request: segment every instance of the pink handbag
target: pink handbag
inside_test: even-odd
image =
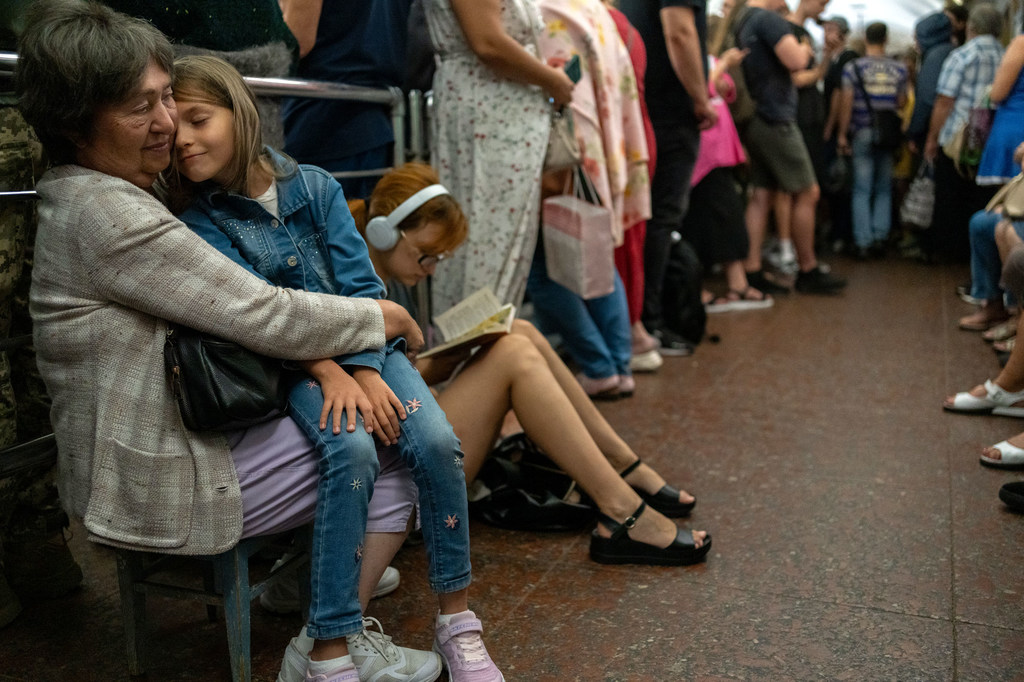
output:
[[[577,169],[573,195],[557,195],[544,200],[542,208],[542,225],[547,275],[550,279],[572,291],[584,299],[596,298],[610,294],[614,289],[614,246],[611,211],[599,205],[586,201],[580,177],[591,197],[598,197],[586,174]]]

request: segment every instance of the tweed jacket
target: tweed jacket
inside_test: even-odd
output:
[[[39,368],[53,401],[51,415],[59,451],[59,489],[66,508],[84,521],[94,540],[117,546],[185,554],[209,554],[225,551],[239,540],[242,528],[240,488],[226,441],[222,434],[187,431],[183,425],[164,372],[162,353],[168,320],[236,341],[258,352],[292,360],[324,358],[385,345],[383,314],[375,301],[276,288],[242,269],[174,218],[156,198],[126,181],[74,165],[51,169],[36,186],[42,197],[30,301]]]

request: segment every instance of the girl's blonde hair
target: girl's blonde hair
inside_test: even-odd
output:
[[[368,202],[361,200],[350,201],[349,206],[359,230],[365,238],[365,225],[374,217],[388,215],[415,193],[431,185],[440,184],[437,174],[430,165],[411,162],[387,172],[377,183]],[[397,227],[400,231],[412,231],[429,222],[435,222],[445,226],[435,243],[422,245],[433,253],[448,253],[458,247],[468,236],[468,222],[457,201],[449,194],[432,198],[402,221]]]
[[[229,165],[229,180],[223,187],[226,191],[247,195],[251,171],[255,167],[261,167],[272,176],[280,176],[268,157],[263,146],[260,119],[254,94],[238,71],[226,61],[217,57],[202,55],[181,57],[174,62],[173,92],[176,100],[204,102],[229,109],[233,115],[234,153]],[[173,212],[181,212],[198,192],[198,186],[183,175],[178,168],[176,155],[172,155],[172,166],[165,174],[167,199]]]

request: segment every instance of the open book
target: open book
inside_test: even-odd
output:
[[[482,288],[445,312],[435,317],[434,324],[444,340],[443,343],[419,354],[421,358],[457,351],[464,351],[474,347],[483,345],[509,332],[515,318],[516,308],[512,303],[503,306],[489,288]]]

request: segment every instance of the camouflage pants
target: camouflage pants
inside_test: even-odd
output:
[[[32,242],[35,233],[36,209],[35,199],[0,197],[0,339],[31,334],[28,304]],[[49,402],[37,370],[32,346],[25,346],[6,353],[0,352],[0,449],[50,433]],[[25,523],[33,523],[38,509],[53,508],[56,500],[52,466],[21,467],[12,457],[0,455],[0,471],[8,474],[0,477],[0,528],[3,536],[9,536]],[[0,104],[0,192],[32,189],[41,169],[42,149],[32,130],[15,107]]]

